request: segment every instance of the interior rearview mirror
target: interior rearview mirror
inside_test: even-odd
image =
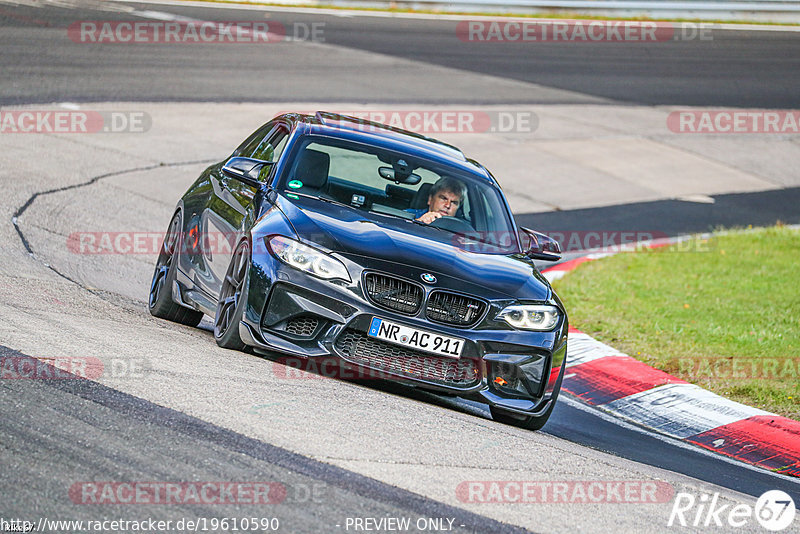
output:
[[[416,185],[421,181],[422,177],[414,173],[407,172],[405,173],[392,167],[382,166],[378,168],[379,174],[382,178],[407,185]]]

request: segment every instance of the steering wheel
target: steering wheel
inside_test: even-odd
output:
[[[467,233],[476,231],[466,220],[453,216],[443,216],[436,219],[429,225],[456,233]]]

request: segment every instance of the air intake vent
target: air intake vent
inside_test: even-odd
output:
[[[358,331],[348,328],[336,341],[336,347],[344,359],[370,369],[393,375],[460,388],[469,388],[478,384],[481,377],[477,362],[470,358],[453,359],[439,357],[418,351],[391,344],[369,337]]]
[[[376,305],[405,314],[413,315],[419,312],[422,303],[423,291],[421,287],[404,280],[376,273],[366,273],[365,278],[366,293],[369,299]]]
[[[317,328],[318,321],[315,317],[303,316],[290,319],[287,323],[285,331],[299,337],[311,337]]]
[[[486,309],[486,305],[483,301],[470,297],[438,290],[431,293],[429,297],[426,309],[426,315],[432,321],[458,326],[470,326],[476,323],[483,315]]]

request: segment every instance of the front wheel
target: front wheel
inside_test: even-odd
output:
[[[180,246],[182,242],[181,237],[181,212],[176,212],[171,221],[157,260],[150,288],[148,306],[150,313],[154,316],[193,327],[198,325],[202,319],[204,313],[176,304],[172,299],[172,289],[176,276]]]
[[[232,258],[222,285],[216,311],[214,332],[215,340],[220,347],[236,350],[243,350],[246,346],[239,336],[239,324],[242,318],[245,305],[242,298],[243,291],[249,270],[250,256],[250,248],[247,241],[243,241],[237,248]]]
[[[550,416],[555,405],[555,398],[553,398],[547,410],[542,415],[518,418],[491,405],[490,410],[493,420],[500,423],[518,427],[534,431],[539,430],[544,427]]]
[[[501,423],[519,427],[534,431],[539,430],[545,426],[552,413],[559,395],[564,375],[564,368],[562,368],[555,385],[550,404],[545,412],[537,416],[531,416],[527,417],[521,416],[516,416],[490,405],[490,410],[493,420]]]

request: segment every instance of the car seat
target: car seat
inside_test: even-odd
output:
[[[330,157],[327,153],[307,148],[304,148],[301,153],[293,175],[291,179],[300,181],[303,185],[303,189],[307,188],[316,190],[323,193],[329,179]]]

